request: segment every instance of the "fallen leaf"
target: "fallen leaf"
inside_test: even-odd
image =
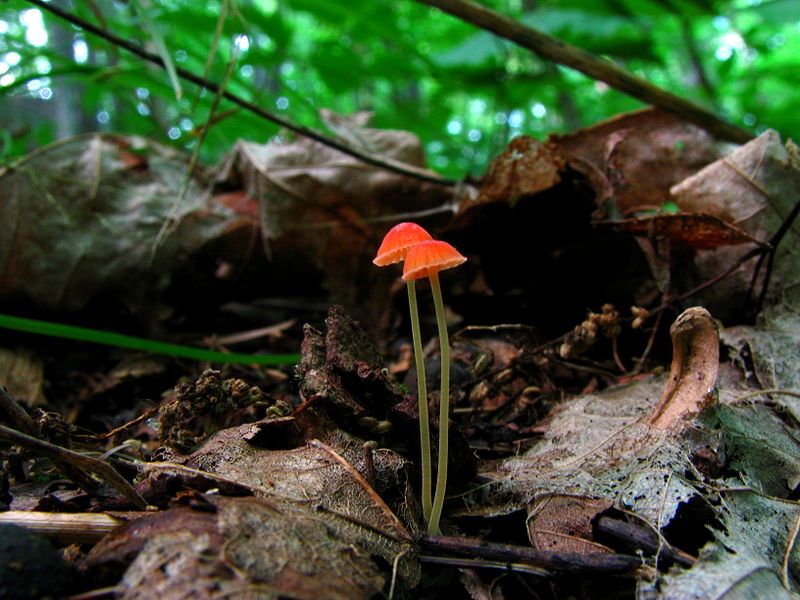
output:
[[[528,536],[533,547],[544,550],[552,550],[558,552],[572,552],[582,554],[588,554],[612,551],[608,547],[593,541],[593,533],[592,520],[600,513],[612,507],[613,502],[606,498],[595,498],[555,494],[538,498],[527,508],[528,516],[527,520]]]
[[[224,597],[286,597],[314,600],[321,598],[344,599],[369,598],[386,591],[393,574],[385,562],[380,568],[371,557],[380,556],[397,567],[396,575],[400,587],[413,588],[420,574],[409,544],[382,535],[334,513],[317,510],[305,503],[277,502],[254,498],[229,498],[208,496],[210,510],[200,512],[184,509],[175,509],[139,519],[113,532],[89,553],[88,566],[132,560],[121,582],[122,598],[185,597],[205,599]]]
[[[37,407],[46,404],[46,399],[44,393],[44,365],[41,359],[32,352],[23,348],[8,349],[0,347],[0,385],[6,388],[12,396],[22,400],[31,407]]]
[[[704,547],[697,562],[688,570],[675,569],[658,580],[658,597],[667,600],[698,600],[710,598],[730,600],[742,598],[765,598],[780,600],[797,598],[796,574],[800,568],[800,552],[796,544],[796,536],[800,515],[800,508],[797,503],[771,498],[753,490],[735,489],[721,493],[718,499],[720,505],[716,513],[722,527],[712,529],[715,541]],[[739,482],[730,481],[734,487]]]
[[[187,176],[188,160],[170,148],[142,138],[105,134],[92,134],[63,140],[36,151],[0,171],[0,255],[0,298],[23,297],[48,310],[78,310],[101,293],[113,293],[130,306],[150,311],[154,293],[166,286],[173,271],[203,244],[241,226],[241,218],[211,201],[196,178]]]
[[[697,250],[713,249],[721,246],[734,245],[749,243],[759,245],[765,245],[762,241],[757,240],[740,229],[727,223],[718,217],[700,213],[675,214],[659,215],[607,222],[602,222],[612,225],[616,231],[628,233],[653,239],[662,238],[674,243],[681,243]]]
[[[671,190],[672,198],[682,211],[709,214],[737,227],[753,238],[766,242],[776,233],[798,201],[797,192],[800,187],[800,152],[791,140],[782,145],[778,132],[768,131],[676,185]],[[776,250],[768,302],[773,303],[783,298],[786,293],[800,286],[800,244],[798,240],[799,225],[796,221]],[[703,304],[721,318],[744,303],[754,274],[755,261],[750,261],[742,266],[730,276],[702,293]],[[696,275],[695,284],[708,279],[720,272],[741,254],[741,250],[723,248],[706,253],[695,260]]]
[[[262,237],[269,253],[274,249],[276,257],[294,264],[302,257],[314,264],[323,278],[334,302],[344,304],[368,324],[379,324],[386,318],[391,302],[390,287],[399,276],[388,269],[376,269],[366,257],[374,255],[385,229],[392,225],[391,215],[398,214],[397,221],[409,219],[405,216],[445,206],[452,202],[452,189],[426,183],[373,166],[310,139],[302,138],[295,140],[274,140],[266,144],[239,141],[217,168],[217,180],[226,187],[238,188],[257,204]],[[398,162],[431,175],[436,174],[424,170],[424,157],[419,139],[410,132],[365,128],[363,116],[346,117],[328,112],[324,115],[337,131],[362,149],[391,162]],[[443,207],[440,222],[444,222],[449,209]]]
[[[728,146],[718,143],[704,130],[686,122],[674,115],[657,109],[648,108],[615,117],[588,128],[564,135],[551,135],[549,141],[570,154],[581,158],[606,176],[614,202],[612,218],[625,217],[638,210],[658,208],[670,199],[669,187],[720,157]]]
[[[478,197],[473,201],[464,201],[460,207],[460,212],[464,212],[475,204],[503,201],[513,205],[519,197],[533,195],[552,187],[561,181],[561,172],[566,166],[566,159],[559,152],[555,145],[541,142],[528,136],[519,136],[510,141],[507,149],[493,160],[481,183]]]

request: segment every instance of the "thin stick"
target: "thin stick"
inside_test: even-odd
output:
[[[148,506],[147,501],[134,489],[132,485],[115,470],[111,465],[89,456],[38,439],[0,424],[0,438],[71,465],[90,472],[96,474],[122,494],[137,507],[143,509]]]
[[[440,378],[440,401],[438,459],[436,489],[432,509],[431,518],[428,524],[428,533],[431,535],[439,533],[439,522],[442,512],[446,489],[448,464],[449,407],[450,348],[441,290],[438,273],[433,270],[429,275],[434,302],[440,343],[440,361],[441,365]]]
[[[426,523],[430,522],[432,507],[432,474],[431,447],[425,365],[421,337],[421,332],[416,295],[415,280],[408,280],[407,285],[411,322],[413,347],[417,374],[417,380],[421,458],[422,488],[421,492],[423,515]]]
[[[224,90],[222,96],[234,104],[282,127],[353,157],[373,166],[437,185],[448,186],[456,185],[455,181],[442,178],[423,169],[387,158],[382,158],[366,153],[265,110],[258,105]],[[165,68],[162,58],[141,48],[137,45],[55,6],[43,0],[26,0],[31,4],[51,13],[105,40],[134,54],[139,57],[160,67]],[[177,66],[176,71],[180,77],[214,93],[220,92],[220,85]]]
[[[735,402],[738,403],[753,397],[764,395],[773,394],[785,395],[800,398],[800,392],[786,389],[772,388],[768,389],[759,390],[747,393],[734,399]]]
[[[7,419],[13,426],[27,434],[34,434],[36,431],[36,426],[34,422],[23,407],[13,398],[5,387],[0,386],[0,411],[5,414]]]
[[[781,576],[782,583],[786,590],[792,591],[790,584],[789,567],[790,559],[800,531],[800,514],[796,519],[788,540],[782,563]]]
[[[596,80],[602,81],[614,88],[642,101],[677,115],[711,133],[718,138],[738,143],[745,143],[754,137],[751,133],[724,121],[712,113],[689,101],[666,91],[640,78],[634,76],[613,63],[533,29],[483,6],[467,0],[416,0],[421,3],[433,6],[464,21],[494,33],[532,51],[546,59],[572,68]]]
[[[481,559],[467,558],[445,557],[426,555],[419,555],[418,557],[421,563],[437,564],[461,568],[482,568],[500,570],[509,572],[520,573],[542,577],[552,577],[553,574],[546,570],[525,564]]]
[[[0,513],[0,523],[17,525],[56,539],[60,543],[66,544],[79,543],[96,543],[108,533],[123,523],[123,521],[102,513],[55,513],[35,511],[8,511]]]
[[[559,552],[536,549],[529,546],[496,543],[474,538],[428,535],[419,539],[418,544],[424,550],[433,550],[487,559],[532,565],[557,572],[586,573],[619,573],[630,572],[642,564],[640,559],[634,556],[622,554],[582,554],[575,552]]]
[[[79,439],[83,441],[90,440],[103,440],[111,438],[125,430],[151,417],[161,409],[158,405],[147,410],[142,414],[127,422],[105,433],[99,434],[77,434],[73,436],[75,439]]]

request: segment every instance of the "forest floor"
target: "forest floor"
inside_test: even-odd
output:
[[[720,144],[702,130],[656,110],[645,110],[548,142],[517,137],[482,179],[452,185],[371,167],[307,139],[266,147],[242,141],[220,165],[186,176],[186,158],[150,141],[107,134],[72,138],[40,150],[0,174],[0,231],[3,346],[0,350],[0,595],[4,598],[510,598],[794,598],[800,591],[800,251],[799,226],[800,153],[771,131],[741,146]],[[448,480],[440,531],[428,532],[423,512],[417,375],[401,266],[378,269],[371,262],[386,230],[399,221],[414,221],[460,250],[467,262],[440,275],[450,335]],[[429,285],[418,285],[434,470],[437,475],[442,363]],[[409,133],[380,131],[343,117],[340,124],[387,158],[424,172],[419,141]]]

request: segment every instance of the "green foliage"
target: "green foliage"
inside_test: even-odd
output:
[[[304,125],[324,130],[317,110],[326,107],[338,112],[373,110],[375,126],[413,131],[422,138],[432,167],[449,176],[483,173],[489,160],[515,135],[523,133],[537,136],[572,130],[639,106],[638,102],[570,70],[557,67],[505,41],[411,0],[394,2],[309,0],[220,0],[200,3],[186,0],[142,0],[138,2],[72,2],[69,11],[170,59],[172,64],[221,83],[230,60],[237,62],[228,90]],[[794,0],[601,0],[487,0],[485,4],[565,41],[618,62],[633,73],[715,110],[730,121],[758,131],[770,126],[788,137],[798,137],[800,126],[795,116],[800,93],[793,83],[800,68],[799,8]],[[210,115],[214,95],[181,81],[182,98],[167,73],[20,0],[10,0],[0,5],[0,90],[6,108],[0,115],[0,156],[10,159],[68,133],[95,129],[150,136],[191,151],[198,142],[199,127],[211,125],[201,151],[204,161],[215,162],[239,137],[261,142],[279,132],[275,126],[223,102],[217,115]]]

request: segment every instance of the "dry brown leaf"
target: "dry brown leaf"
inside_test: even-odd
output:
[[[566,165],[566,160],[555,145],[544,143],[527,136],[520,136],[513,139],[509,144],[507,149],[493,160],[486,175],[483,179],[477,199],[463,202],[460,208],[461,213],[475,204],[503,201],[513,205],[519,197],[533,195],[552,187],[561,181],[561,173]]]
[[[713,215],[698,213],[685,213],[658,215],[611,222],[615,230],[653,239],[662,238],[686,245],[697,250],[713,249],[721,246],[736,245],[747,243],[758,244],[763,243],[738,228]]]
[[[656,109],[644,109],[618,116],[588,128],[569,134],[549,137],[551,141],[564,151],[589,163],[606,176],[610,184],[618,214],[623,216],[644,208],[658,207],[670,199],[669,187],[720,157],[722,147],[705,131],[669,113]]]
[[[613,506],[613,501],[606,498],[596,498],[554,494],[538,498],[527,507],[528,516],[527,521],[528,536],[534,548],[559,552],[573,552],[581,554],[588,554],[612,551],[608,547],[593,541],[593,532],[592,521],[597,515]]]
[[[134,557],[121,582],[122,598],[131,599],[188,597],[202,599],[226,597],[291,598],[314,600],[325,598],[348,600],[373,597],[387,590],[392,573],[376,564],[371,556],[380,555],[397,567],[398,584],[413,588],[419,576],[409,545],[373,532],[330,512],[319,511],[306,503],[274,502],[253,498],[229,498],[208,496],[205,511],[174,509],[140,519],[121,528],[99,543],[89,554],[87,566],[128,562]]]
[[[29,350],[22,348],[8,349],[0,347],[0,385],[6,388],[12,396],[24,401],[29,406],[35,407],[44,405],[46,401],[44,393],[44,365],[41,359]]]
[[[773,131],[768,131],[673,187],[671,191],[673,199],[682,210],[688,212],[703,212],[717,217],[742,230],[755,239],[767,241],[776,233],[798,200],[797,191],[800,187],[800,154],[796,145],[789,141],[782,145],[779,135]],[[796,289],[800,283],[800,223],[795,222],[778,248],[774,259],[772,283],[768,300],[773,302],[782,297],[787,290]],[[721,317],[744,303],[753,275],[755,261],[749,261],[730,276],[702,294],[703,303],[716,315]],[[742,250],[721,248],[704,254],[694,261],[697,271],[695,284],[708,279],[720,272],[741,254]]]
[[[0,172],[0,298],[23,297],[50,310],[79,310],[100,293],[115,294],[130,306],[152,311],[152,296],[169,282],[171,274],[202,245],[244,225],[240,218],[224,207],[214,204],[194,177],[187,178],[187,160],[172,149],[142,138],[103,134],[92,134],[63,140],[33,152]]]
[[[386,220],[397,214],[397,221],[406,220],[418,212],[448,205],[452,200],[451,190],[372,166],[310,139],[303,138],[291,141],[275,140],[267,144],[239,141],[218,168],[217,179],[228,187],[238,187],[257,204],[262,235],[269,251],[275,250],[275,258],[294,264],[303,259],[312,263],[321,273],[334,300],[345,305],[367,323],[378,324],[384,319],[391,302],[390,286],[400,275],[391,269],[378,269],[366,258],[373,255],[385,230],[395,223]],[[326,117],[339,133],[363,149],[384,159],[419,168],[425,167],[419,139],[410,132],[373,129],[363,126],[363,119],[358,116],[350,118],[328,113]]]

